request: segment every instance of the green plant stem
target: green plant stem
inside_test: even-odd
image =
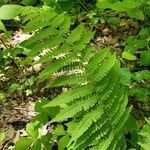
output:
[[[7,50],[9,49],[7,45],[5,43],[1,37],[0,40],[1,42]]]
[[[129,139],[125,138],[127,142],[128,142],[134,147],[132,148],[136,148],[136,150],[141,150],[139,148],[132,143]]]

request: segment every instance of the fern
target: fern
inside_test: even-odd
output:
[[[44,79],[48,77],[48,75],[52,74],[52,73],[56,72],[63,67],[69,64],[74,62],[75,60],[76,62],[77,57],[73,55],[68,55],[70,56],[65,56],[67,57],[60,59],[62,60],[56,61],[55,62],[51,64],[52,65],[47,67],[40,73],[39,78],[43,80]]]
[[[44,106],[44,108],[48,107],[61,106],[62,106],[68,103],[72,102],[77,99],[80,98],[90,95],[93,93],[94,93],[93,88],[90,86],[89,85],[85,86],[83,88],[83,86],[75,88],[69,91],[62,94],[55,98],[55,100],[48,104]]]
[[[120,65],[114,53],[113,56],[108,48],[102,49],[96,52],[95,47],[90,45],[90,42],[94,36],[92,29],[88,29],[84,24],[80,24],[75,27],[71,26],[71,18],[65,13],[57,14],[51,9],[41,10],[41,9],[30,10],[34,13],[23,12],[23,17],[25,25],[25,31],[33,31],[35,32],[33,36],[19,45],[22,47],[29,50],[26,60],[27,60],[39,55],[41,57],[39,61],[34,63],[43,63],[43,70],[39,74],[37,78],[39,80],[45,80],[49,81],[47,86],[52,87],[67,86],[67,91],[62,93],[49,102],[44,104],[41,108],[50,110],[55,108],[59,109],[56,116],[51,118],[50,123],[63,123],[64,121],[70,123],[75,121],[77,125],[70,135],[71,137],[67,146],[66,149],[80,150],[89,149],[94,149],[107,150],[112,149],[116,150],[126,145],[123,138],[124,134],[123,129],[131,109],[126,107],[128,102],[124,88],[119,84],[120,74],[119,76]],[[47,48],[49,49],[44,56],[40,54]],[[50,81],[46,80],[50,78]]]
[[[85,82],[86,82],[86,78],[85,75],[81,74],[77,74],[73,75],[66,75],[58,77],[56,80],[52,81],[53,82],[48,85],[50,87],[58,87],[68,85],[68,86],[75,85],[73,86],[78,85],[79,85],[80,82],[81,84]]]
[[[71,45],[72,44],[77,41],[78,41],[84,30],[84,26],[85,25],[81,24],[77,26],[71,33],[67,39],[66,42]]]
[[[74,115],[83,110],[85,111],[89,109],[89,108],[94,106],[97,102],[97,97],[91,96],[93,97],[90,97],[86,99],[80,101],[80,100],[69,106],[65,108],[61,111],[60,110],[60,115],[55,117],[51,122],[59,122],[65,120],[67,120],[69,118],[74,117]]]
[[[71,51],[71,46],[70,46],[66,44],[65,43],[62,47],[58,48],[57,48],[53,51],[48,52],[45,56],[41,57],[41,59],[36,63],[44,63],[49,61],[53,59],[52,58],[61,54],[65,52],[67,52]]]

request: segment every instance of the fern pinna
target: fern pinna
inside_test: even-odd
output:
[[[119,84],[120,76],[120,64],[114,53],[113,56],[108,48],[97,51],[90,43],[95,33],[88,28],[81,24],[74,28],[71,23],[71,18],[66,13],[56,14],[53,10],[45,9],[34,9],[28,8],[29,10],[22,13],[25,25],[25,31],[29,32],[33,31],[34,35],[30,38],[19,45],[27,52],[26,62],[29,64],[33,57],[40,55],[40,60],[34,63],[43,63],[43,70],[38,74],[37,80],[48,80],[48,87],[61,87],[59,86],[67,87],[67,91],[62,93],[47,103],[42,105],[39,111],[40,114],[45,113],[44,110],[55,110],[56,115],[48,114],[51,118],[50,122],[46,122],[42,124],[62,124],[68,127],[65,131],[70,140],[65,144],[64,149],[73,150],[83,150],[87,149],[96,150],[121,150],[126,149],[126,143],[124,137],[126,121],[130,112],[130,108],[127,108],[128,99],[123,86]],[[47,48],[47,52],[44,56],[40,54]],[[68,124],[72,124],[74,130],[70,130]]]

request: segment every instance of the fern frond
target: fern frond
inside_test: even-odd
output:
[[[126,110],[126,106],[128,102],[128,100],[126,96],[125,96],[123,101],[120,105],[120,106],[116,112],[116,113],[113,117],[112,115],[112,120],[114,124],[117,124],[117,122],[125,111]]]
[[[75,143],[70,146],[71,149],[80,150],[78,149],[83,150],[87,148],[87,147],[92,145],[93,142],[101,140],[106,134],[107,136],[108,130],[109,128],[110,130],[110,127],[107,121],[105,120],[104,122],[105,115],[103,114],[101,118],[95,123],[93,123],[91,127],[88,128],[88,130],[86,130],[86,132],[77,139]]]
[[[30,7],[25,7],[21,14],[21,15],[23,18],[23,23],[28,22],[26,21],[32,20],[32,19],[37,17],[39,14],[40,13],[44,13],[43,10],[35,7],[36,8]]]
[[[55,35],[59,32],[54,28],[48,27],[49,28],[39,30],[39,31],[35,33],[32,37],[27,40],[22,42],[21,45],[22,46],[27,47],[31,44],[41,40],[49,36]]]
[[[56,28],[60,26],[62,24],[66,17],[66,13],[65,12],[61,14],[56,16],[55,18],[51,20],[50,24],[51,26]]]
[[[89,96],[93,94],[94,93],[93,88],[91,85],[85,85],[87,86],[83,86],[77,87],[68,91],[68,92],[63,93],[57,97],[52,101],[45,105],[43,108],[50,107],[58,106],[63,107],[67,105],[65,104],[67,104],[74,101],[74,100],[78,100],[76,99],[81,98],[89,95]]]
[[[71,46],[70,46],[66,44],[64,44],[64,45],[49,52],[49,53],[42,57],[40,59],[37,63],[42,63],[49,62],[53,57],[63,53],[66,52],[72,51],[71,50]]]
[[[119,73],[120,65],[116,58],[115,54],[112,55],[109,49],[105,48],[95,53],[95,47],[89,44],[94,36],[94,32],[88,31],[83,24],[79,24],[76,28],[72,29],[70,17],[66,13],[58,14],[53,9],[42,9],[38,8],[29,12],[23,12],[22,16],[24,17],[25,29],[27,31],[34,31],[34,35],[30,38],[20,44],[24,49],[28,49],[27,60],[38,55],[42,58],[35,63],[44,63],[43,68],[37,79],[41,80],[50,79],[49,87],[68,86],[68,91],[61,94],[56,97],[51,101],[43,106],[41,107],[44,109],[50,109],[57,106],[60,110],[56,116],[49,122],[53,123],[56,122],[60,123],[64,121],[71,122],[74,120],[78,122],[75,129],[70,135],[71,137],[67,149],[78,150],[92,149],[105,150],[118,150],[123,145],[117,143],[123,141],[124,130],[124,126],[128,117],[130,110],[126,108],[128,101],[125,93],[125,89],[119,84]],[[45,49],[49,51],[43,55],[41,54]]]
[[[107,149],[111,143],[114,137],[113,131],[109,136],[109,137],[106,138],[101,141],[99,145],[94,148],[90,149],[93,150],[99,150],[97,149],[103,150],[107,150]]]
[[[117,123],[116,123],[114,127],[116,130],[115,129],[116,136],[119,136],[119,134],[123,128],[124,124],[125,125],[127,118],[128,120],[129,114],[130,113],[132,108],[130,107],[126,109],[123,114],[119,119]]]
[[[57,45],[58,45],[64,41],[63,37],[58,35],[57,35],[53,37],[50,37],[52,38],[45,41],[37,43],[36,45],[32,47],[30,53],[29,52],[28,57],[33,57],[40,53],[41,51],[47,48],[56,46]]]
[[[48,76],[57,71],[63,67],[76,61],[77,60],[77,56],[73,55],[70,55],[66,56],[67,57],[60,59],[58,62],[57,60],[51,64],[51,65],[47,67],[39,74],[38,78],[42,80],[46,80],[44,79],[48,78]]]
[[[113,141],[114,143],[116,140],[118,144],[118,140],[119,142],[122,138],[122,134],[123,136],[122,130],[128,117],[131,110],[131,108],[128,108],[121,117],[117,124],[116,125],[115,127],[114,125],[114,130],[115,128],[114,133],[114,138],[111,142],[113,143],[110,143],[109,147],[111,148],[111,144],[114,145]],[[121,148],[121,145],[120,146]]]
[[[79,40],[73,48],[74,51],[80,51],[86,47],[87,43],[89,43],[91,39],[93,39],[95,33],[91,31],[88,31],[90,32],[85,32],[87,33],[83,34]]]
[[[72,45],[74,42],[78,41],[84,30],[84,26],[85,25],[81,24],[77,26],[71,33],[67,39],[66,42],[67,43]]]
[[[90,61],[89,60],[92,56],[92,52],[94,51],[94,47],[90,45],[87,45],[81,52],[82,57],[81,58],[81,59],[85,65],[85,69],[88,63],[86,63]]]
[[[102,66],[100,66],[100,68],[94,72],[93,76],[93,80],[94,82],[98,82],[104,78],[111,69],[115,63],[116,62],[116,58],[114,54],[113,56],[107,57],[109,58],[105,60]]]
[[[30,32],[34,31],[38,29],[41,29],[50,25],[51,25],[50,21],[52,21],[50,20],[54,18],[58,15],[56,13],[52,12],[48,12],[46,11],[45,13],[41,13],[37,14],[36,12],[36,17],[33,18],[28,22],[27,23],[24,27],[24,29],[26,32]]]
[[[65,33],[69,32],[69,29],[71,25],[71,18],[69,17],[65,17],[65,19],[63,23],[62,23],[60,27],[60,31],[61,33]]]
[[[69,85],[69,86],[72,85],[81,85],[81,83],[86,82],[86,77],[82,74],[77,74],[73,75],[67,75],[61,76],[56,79],[49,84],[48,83],[48,87],[57,87]]]
[[[97,102],[97,96],[92,95],[92,97],[82,98],[84,99],[79,100],[73,104],[67,107],[60,111],[60,113],[50,122],[58,122],[67,120],[67,119],[72,117],[78,113],[79,112],[83,110],[85,111],[94,106]]]
[[[107,103],[106,108],[104,109],[106,109],[105,113],[102,118],[101,118],[95,123],[95,127],[94,124],[85,132],[86,133],[82,135],[77,141],[75,145],[76,149],[85,149],[87,145],[91,145],[94,142],[99,141],[102,137],[106,135],[108,131],[106,130],[109,129],[110,129],[110,125],[107,119],[106,121],[106,117],[107,118],[109,119],[109,115],[111,114],[111,111],[110,111],[113,107],[114,105],[113,104],[114,102],[118,102],[119,96],[122,100],[122,93],[119,94],[121,95],[118,95],[119,92],[115,94],[114,93],[117,90],[115,89],[114,88],[114,92],[112,93],[108,99],[109,100],[109,103]],[[104,115],[108,112],[109,112],[108,116]],[[111,108],[109,111],[109,107],[111,106]],[[112,103],[111,101],[112,98]],[[111,103],[111,105],[109,104],[110,103]]]
[[[87,72],[89,75],[89,76],[93,74],[95,71],[96,70],[97,70],[99,64],[104,61],[104,59],[110,55],[110,53],[109,49],[103,49],[101,50],[94,55],[94,57],[92,57],[90,61],[88,62],[90,62],[87,66],[86,68]]]
[[[72,142],[77,140],[92,124],[92,123],[97,121],[97,120],[101,118],[102,114],[104,113],[103,108],[102,104],[101,106],[100,104],[98,107],[85,115],[82,120],[81,120],[76,128],[76,129],[72,135],[72,139],[71,137],[69,144],[68,143],[68,148],[72,143]]]

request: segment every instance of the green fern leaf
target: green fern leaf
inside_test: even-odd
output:
[[[89,108],[94,106],[97,102],[97,96],[95,96],[91,95],[93,96],[88,98],[82,99],[76,102],[70,106],[68,106],[61,111],[60,112],[51,122],[60,122],[68,119],[69,118],[73,117],[74,115],[83,110],[85,111],[89,109]]]
[[[67,16],[64,21],[61,25],[60,27],[60,31],[61,33],[65,33],[69,32],[69,30],[71,23],[71,18]]]
[[[72,149],[79,150],[77,149],[83,150],[87,148],[87,147],[92,145],[93,142],[95,142],[95,140],[99,140],[98,141],[104,137],[107,133],[109,128],[110,128],[109,124],[105,121],[107,120],[104,121],[104,117],[105,119],[104,115],[95,123],[93,123],[91,127],[86,130],[86,132],[78,138],[76,142],[74,143],[76,144],[71,144],[73,145],[69,147]]]
[[[35,56],[39,53],[44,49],[58,45],[62,42],[63,42],[64,38],[63,40],[63,37],[56,35],[58,36],[55,36],[52,38],[42,42],[37,43],[36,45],[32,47],[31,52],[27,55],[30,57],[31,57]]]
[[[76,127],[70,134],[68,130],[65,132],[72,136],[66,149],[81,150],[89,149],[112,150],[116,150],[121,148],[125,145],[123,138],[125,128],[125,124],[131,108],[126,109],[128,101],[123,87],[119,85],[119,74],[120,64],[115,55],[112,55],[109,49],[102,49],[95,53],[95,47],[89,44],[93,38],[95,33],[91,31],[88,31],[82,23],[72,30],[70,27],[71,25],[71,18],[66,13],[58,14],[52,9],[48,8],[47,9],[37,8],[27,8],[28,12],[23,12],[22,15],[24,22],[26,31],[34,31],[34,35],[30,38],[20,44],[20,48],[26,49],[30,52],[28,52],[26,61],[38,55],[41,56],[40,60],[34,63],[44,63],[43,68],[37,79],[42,81],[50,78],[51,80],[47,87],[52,87],[67,86],[68,91],[61,94],[54,98],[54,99],[43,106],[41,106],[43,110],[57,107],[60,110],[56,116],[50,121],[51,123],[58,122],[60,123],[67,120],[68,123],[76,122]],[[42,55],[45,49],[49,51]]]
[[[49,84],[48,83],[48,87],[58,87],[68,85],[82,85],[80,84],[86,81],[86,80],[85,76],[81,74],[76,74],[78,75],[74,74],[76,75],[71,75],[61,76],[56,79]]]
[[[87,42],[88,44],[93,37],[95,33],[91,31],[90,31],[88,32],[87,32],[81,36],[81,37],[74,47],[72,48],[76,51],[80,51],[86,47],[87,46]]]
[[[124,98],[124,100],[120,105],[120,106],[116,113],[112,118],[113,124],[117,124],[117,122],[120,118],[126,109],[127,103],[128,103],[128,99],[126,95]]]
[[[103,113],[103,108],[101,104],[100,106],[96,107],[96,109],[89,113],[87,113],[79,123],[77,127],[76,128],[76,129],[73,134],[71,139],[70,140],[69,144],[67,145],[70,146],[72,142],[77,140],[92,124],[94,122],[96,122],[100,117],[101,119],[101,117],[104,112]]]
[[[57,97],[52,101],[44,106],[43,108],[50,107],[58,106],[63,107],[67,106],[65,105],[72,102],[74,102],[72,101],[79,99],[77,98],[81,98],[89,95],[89,96],[93,94],[94,93],[93,88],[91,85],[85,85],[87,86],[83,86],[75,88],[67,92],[63,93]]]
[[[114,137],[114,135],[112,132],[109,136],[109,137],[106,138],[108,139],[103,139],[98,146],[98,147],[95,148],[97,149],[93,148],[92,150],[97,150],[98,149],[103,150],[107,150],[107,149],[111,143]]]
[[[114,54],[113,56],[107,57],[109,58],[105,60],[104,64],[100,67],[98,72],[95,72],[95,74],[93,74],[93,80],[94,82],[98,82],[104,78],[111,69],[115,63],[116,62],[116,58]]]
[[[99,51],[94,55],[94,58],[93,56],[89,62],[91,63],[88,64],[86,68],[87,72],[89,75],[89,76],[92,75],[95,71],[96,69],[97,71],[98,65],[99,64],[102,62],[103,62],[104,59],[110,55],[110,53],[109,49],[103,49]]]
[[[64,13],[61,14],[56,16],[51,22],[51,26],[54,27],[59,27],[59,24],[60,26],[65,19],[66,15],[65,11]]]
[[[72,31],[70,35],[67,39],[66,41],[68,44],[72,44],[76,41],[78,41],[84,30],[84,26],[85,25],[81,24],[79,25]]]
[[[56,49],[55,49],[51,52],[50,52],[44,56],[42,57],[41,58],[37,63],[38,64],[39,63],[43,63],[48,62],[53,58],[51,57],[57,56],[63,53],[63,52],[67,52],[71,51],[71,47],[69,45],[65,44],[64,45]]]
[[[47,38],[46,37],[58,34],[58,31],[56,29],[49,27],[48,28],[40,30],[30,38],[27,40],[22,42],[21,45],[22,46],[26,47],[31,44],[43,39],[43,38]]]
[[[52,73],[54,73],[63,67],[69,64],[71,64],[71,63],[76,61],[77,57],[74,55],[68,55],[68,56],[62,59],[61,58],[58,62],[57,60],[49,66],[47,67],[39,74],[38,79],[44,80],[49,77]]]
[[[36,6],[33,10],[33,7],[25,7],[23,13],[22,11],[21,15],[23,18],[23,23],[28,22],[26,21],[32,20],[32,19],[37,17],[37,14],[38,16],[40,12],[41,14],[42,9],[36,8]],[[43,13],[43,12],[42,11],[42,13]]]
[[[25,31],[28,32],[35,31],[35,30],[43,28],[47,26],[51,25],[51,19],[53,19],[56,15],[56,13],[51,13],[51,12],[47,15],[43,14],[39,15],[41,14],[38,15],[27,23],[24,28]]]

